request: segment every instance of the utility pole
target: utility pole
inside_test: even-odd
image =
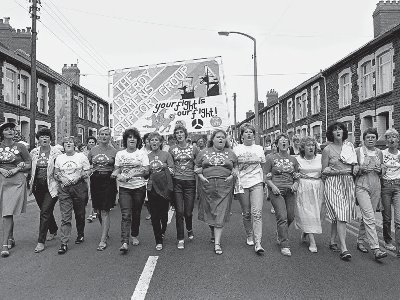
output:
[[[235,132],[234,136],[236,140],[238,140],[238,136],[237,132],[238,134],[237,123],[237,113],[236,115],[237,110],[236,101],[237,97],[236,93],[233,93],[234,110],[234,124]]]
[[[33,3],[30,7],[30,11],[32,20],[32,26],[31,49],[31,82],[30,105],[30,124],[29,145],[31,149],[35,147],[35,136],[36,124],[35,119],[36,121],[37,101],[37,86],[36,63],[36,41],[37,35],[36,24],[38,19],[40,18],[36,13],[41,9],[36,6],[40,4],[40,0],[29,0]]]

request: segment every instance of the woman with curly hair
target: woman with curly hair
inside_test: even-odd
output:
[[[196,167],[195,171],[198,175],[200,185],[199,189],[200,193],[199,214],[198,218],[206,223],[210,226],[214,240],[214,250],[216,254],[222,254],[221,242],[221,237],[224,225],[229,220],[230,214],[230,210],[233,197],[234,179],[237,175],[237,157],[231,149],[227,139],[227,133],[220,129],[213,132],[208,144],[208,148],[203,149],[199,154],[196,160]]]
[[[352,143],[345,141],[348,137],[348,131],[346,126],[340,122],[336,122],[328,126],[326,133],[326,138],[330,143],[324,149],[322,153],[322,174],[326,177],[324,185],[324,192],[328,217],[332,220],[330,243],[329,248],[335,252],[340,252],[340,258],[346,262],[352,258],[351,253],[348,251],[346,243],[346,224],[356,217],[355,204],[355,186],[353,178],[353,174],[358,172],[357,156]],[[340,249],[334,240],[339,236],[340,245]]]
[[[131,222],[133,226],[131,234],[132,238],[132,244],[135,246],[139,245],[138,234],[139,236],[140,217],[143,204],[145,199],[146,191],[146,181],[144,177],[149,174],[149,160],[147,155],[144,151],[140,150],[142,143],[141,137],[139,131],[135,128],[127,128],[123,134],[123,145],[126,149],[117,152],[115,160],[115,168],[112,177],[116,177],[119,183],[119,200],[122,217],[121,222],[121,239],[122,245],[119,250],[123,253],[127,253],[129,242],[129,233],[131,230]]]
[[[264,180],[263,170],[266,162],[265,155],[262,146],[256,145],[254,140],[255,136],[255,127],[249,123],[244,123],[240,129],[240,140],[241,144],[237,145],[233,150],[238,159],[239,177],[240,184],[243,188],[243,193],[239,194],[239,199],[242,210],[242,217],[247,237],[246,244],[250,246],[254,246],[254,249],[257,254],[265,253],[261,244],[262,234],[262,213],[264,194],[263,190]]]
[[[299,147],[299,155],[297,158],[299,165],[299,186],[296,195],[295,224],[302,232],[301,239],[304,243],[308,237],[309,241],[309,251],[313,253],[317,253],[317,248],[314,236],[314,234],[321,234],[322,230],[320,217],[321,207],[323,202],[324,194],[323,196],[324,185],[321,178],[321,171],[322,167],[321,162],[321,155],[317,153],[317,143],[315,139],[309,136],[301,139]]]

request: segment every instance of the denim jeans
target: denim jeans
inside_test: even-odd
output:
[[[131,230],[131,235],[135,237],[139,236],[140,218],[141,212],[145,198],[146,194],[146,186],[143,186],[135,189],[131,189],[120,187],[119,190],[119,200],[122,218],[121,221],[121,243],[129,243],[129,233]],[[131,229],[131,222],[132,224],[132,232]]]
[[[249,188],[244,188],[244,193],[239,198],[240,203],[242,211],[242,216],[243,222],[247,237],[253,237],[256,243],[261,243],[262,235],[262,212],[264,195],[263,188],[263,184],[259,183]]]
[[[360,225],[359,230],[357,241],[358,243],[362,243],[366,240],[369,244],[371,249],[379,248],[379,242],[376,229],[375,212],[371,201],[370,194],[365,188],[356,187],[356,197],[359,204],[360,210],[361,210],[362,218]]]
[[[75,217],[78,236],[84,236],[85,220],[85,206],[87,202],[88,196],[88,186],[86,181],[81,181],[76,184],[70,186],[58,188],[58,195],[60,207],[61,217],[62,218],[61,223],[60,232],[61,230],[61,244],[67,244],[69,240],[71,233],[72,210],[74,210]]]
[[[57,196],[56,198],[52,198],[48,190],[47,182],[44,184],[34,184],[33,190],[33,194],[40,210],[40,219],[39,232],[38,243],[45,243],[48,230],[52,234],[56,233],[58,229],[53,213],[55,205],[57,201]]]
[[[289,238],[288,231],[289,227],[293,221],[295,216],[295,210],[296,202],[295,193],[292,192],[290,188],[280,188],[280,195],[274,195],[270,189],[269,192],[269,196],[271,200],[275,213],[277,224],[277,229],[278,237],[281,248],[289,248]]]
[[[174,179],[174,190],[176,219],[177,239],[182,241],[184,238],[184,223],[185,221],[187,231],[192,231],[192,217],[194,205],[194,201],[196,192],[196,180],[186,180]]]
[[[391,230],[391,225],[392,213],[391,206],[393,203],[394,212],[395,234],[396,245],[397,249],[400,249],[400,185],[392,184],[394,185],[387,185],[382,186],[382,191],[381,195],[382,199],[382,204],[384,208],[382,212],[383,222],[383,235],[385,243],[392,243]]]
[[[167,226],[168,219],[169,201],[159,195],[152,188],[152,191],[148,191],[148,202],[150,210],[151,220],[154,234],[155,238],[156,244],[163,244],[163,239],[162,235],[165,233]]]

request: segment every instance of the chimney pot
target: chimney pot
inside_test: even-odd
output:
[[[5,24],[9,24],[10,17],[4,17],[4,22]]]

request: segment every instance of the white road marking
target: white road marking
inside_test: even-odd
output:
[[[174,210],[172,210],[172,207],[171,207],[168,212],[168,220],[167,224],[170,224],[173,216],[174,214]]]
[[[158,257],[159,256],[149,256],[149,257],[144,268],[137,284],[134,292],[131,298],[131,300],[144,300],[147,293],[148,288],[155,268],[157,263]]]

